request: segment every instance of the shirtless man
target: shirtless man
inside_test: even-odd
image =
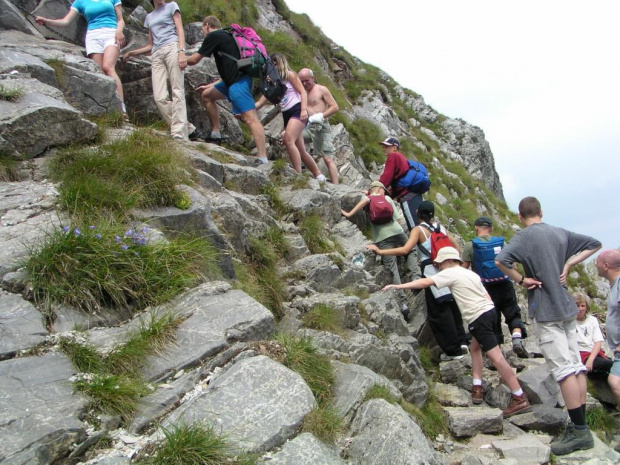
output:
[[[307,93],[307,108],[309,115],[309,124],[304,131],[304,139],[312,141],[314,152],[323,157],[324,162],[328,169],[331,181],[334,185],[338,183],[338,169],[331,155],[335,150],[332,143],[331,136],[331,127],[327,119],[339,110],[338,105],[327,87],[317,84],[312,70],[305,68],[299,72],[299,78]]]

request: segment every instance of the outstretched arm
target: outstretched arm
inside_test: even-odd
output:
[[[355,213],[366,206],[370,201],[370,200],[365,194],[350,212],[345,212],[347,211],[341,209],[341,214],[347,218],[348,218],[352,217]]]
[[[58,27],[65,27],[69,25],[73,21],[74,21],[78,14],[77,10],[71,8],[64,18],[60,19],[50,19],[45,17],[39,16],[35,16],[35,21],[37,24]]]
[[[153,45],[153,39],[151,31],[149,29],[149,42],[143,47],[129,51],[124,53],[122,57],[123,62],[127,62],[131,57],[142,55],[151,52]]]
[[[383,288],[384,291],[391,289],[412,289],[417,290],[427,288],[436,285],[432,278],[422,278],[406,283],[397,285],[393,284],[388,285]]]
[[[420,227],[415,227],[411,232],[409,238],[406,243],[402,246],[397,248],[387,249],[379,249],[376,245],[372,244],[366,246],[367,248],[376,252],[379,256],[388,255],[395,255],[399,256],[406,255],[412,251],[414,247],[418,244],[420,231]]]

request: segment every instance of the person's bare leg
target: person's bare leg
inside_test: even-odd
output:
[[[499,373],[502,379],[512,392],[518,391],[520,389],[520,385],[516,376],[516,375],[504,357],[499,346],[497,346],[485,353]]]
[[[616,409],[620,411],[620,377],[610,374],[608,377],[608,383],[616,400]]]
[[[266,149],[265,136],[264,129],[258,117],[256,109],[252,109],[238,116],[240,119],[249,126],[257,148],[258,153],[258,157],[267,160]]]
[[[218,91],[214,85],[210,85],[201,93],[201,98],[211,125],[212,133],[220,133],[221,129],[220,124],[219,110],[216,101],[225,99],[224,95]]]
[[[299,120],[291,118],[288,122],[285,130],[282,135],[282,139],[285,146],[294,170],[299,173],[301,173],[301,155],[295,141],[303,128],[303,123]]]
[[[104,54],[93,54],[91,56],[99,65],[106,75],[114,79],[116,86],[116,90],[120,99],[124,104],[124,95],[121,81],[115,69],[116,63],[120,54],[120,49],[115,45],[109,45],[104,50]],[[99,55],[101,59],[101,63],[94,59],[95,55]]]
[[[330,176],[331,182],[334,184],[338,184],[338,180],[339,176],[337,166],[333,159],[329,156],[325,155],[326,156],[323,156],[324,163],[325,163],[328,169]]]
[[[480,345],[476,339],[472,338],[470,346],[470,350],[472,362],[472,375],[474,379],[482,379],[483,371],[483,365],[482,350]]]
[[[585,391],[582,386],[583,382],[579,379],[578,375],[572,375],[568,376],[559,382],[561,392],[567,409],[569,410],[578,408],[585,403]],[[584,380],[585,382],[585,376],[583,376]]]

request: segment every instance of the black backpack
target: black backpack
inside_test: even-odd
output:
[[[279,104],[283,98],[287,90],[286,85],[280,76],[277,68],[270,58],[266,58],[264,65],[261,68],[259,75],[260,93],[267,98],[267,100],[273,104]]]

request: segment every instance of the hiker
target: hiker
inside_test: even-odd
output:
[[[151,69],[153,94],[155,102],[161,115],[169,126],[173,139],[184,140],[196,138],[195,128],[187,119],[184,80],[183,72],[187,66],[184,32],[180,10],[178,4],[174,0],[166,4],[166,0],[153,0],[154,10],[147,15],[143,25],[149,30],[149,43],[143,47],[126,52],[123,56],[124,63],[132,57],[151,53],[152,57]],[[170,83],[171,97],[168,90],[168,81]]]
[[[460,312],[449,289],[433,287],[425,288],[425,298],[427,309],[427,320],[437,343],[443,352],[439,358],[443,361],[462,359],[463,351],[467,351],[467,341]],[[432,277],[437,271],[431,260],[431,230],[439,229],[446,234],[445,228],[434,221],[434,204],[429,201],[423,201],[417,209],[417,218],[420,224],[412,229],[407,242],[403,246],[390,249],[380,249],[375,244],[367,245],[368,249],[375,251],[379,256],[400,255],[407,255],[417,246],[418,257],[423,277]]]
[[[588,376],[595,379],[607,380],[614,360],[609,359],[602,348],[602,343],[604,340],[597,318],[592,315],[587,314],[590,308],[590,299],[585,293],[575,293],[574,298],[578,311],[576,318],[577,338],[577,342],[582,363],[586,366],[588,372]]]
[[[607,301],[607,310],[606,329],[609,347],[614,355],[613,365],[608,378],[608,383],[616,400],[616,409],[620,411],[620,251],[616,250],[605,250],[599,254],[596,260],[596,264],[598,275],[608,280],[610,284],[610,289]],[[620,446],[616,446],[615,450],[620,452]]]
[[[327,179],[320,171],[314,160],[306,151],[302,133],[308,121],[307,96],[297,74],[291,70],[285,56],[280,53],[271,54],[271,61],[276,65],[279,75],[286,85],[286,94],[279,104],[284,122],[283,142],[294,170],[298,173],[302,173],[302,161],[319,182],[323,182]],[[256,105],[257,111],[269,102],[265,96],[261,96]]]
[[[501,325],[501,319],[502,313],[512,336],[512,349],[519,358],[528,358],[528,354],[522,343],[522,338],[527,336],[525,326],[521,319],[521,310],[518,304],[514,286],[508,277],[497,268],[494,261],[496,256],[504,245],[504,237],[492,237],[493,227],[492,220],[487,217],[478,217],[474,224],[476,236],[473,240],[466,242],[462,252],[463,268],[470,268],[480,276],[483,285],[491,297],[497,313],[497,324],[495,328],[495,333],[499,343],[504,344],[504,337]]]
[[[372,212],[369,212],[371,217],[371,241],[380,249],[386,249],[404,246],[407,241],[407,236],[398,221],[402,218],[396,205],[390,197],[386,195],[387,189],[379,181],[375,181],[371,184],[368,195],[363,195],[359,202],[349,212],[341,210],[342,215],[350,219],[355,213],[367,206],[371,209],[374,207],[374,201],[386,202],[391,206],[392,212],[388,222],[374,223]],[[398,268],[398,264],[396,256],[390,255],[386,255],[382,257],[383,267],[392,275],[392,284],[401,284],[401,280]],[[407,300],[404,291],[399,291],[399,297],[401,304],[401,311],[406,321],[409,321],[409,309]],[[406,262],[409,272],[413,273],[417,266],[414,253],[410,253],[406,255]],[[385,210],[389,214],[389,208]]]
[[[50,19],[39,15],[34,18],[37,24],[56,27],[66,27],[74,21],[79,13],[86,19],[87,25],[85,44],[87,57],[95,61],[105,74],[114,79],[116,86],[116,92],[121,104],[121,108],[124,119],[127,119],[127,115],[122,84],[114,67],[120,54],[120,49],[125,46],[126,42],[124,34],[125,23],[123,19],[121,0],[75,0],[71,5],[68,13],[61,19]]]
[[[399,201],[409,232],[418,224],[416,212],[423,199],[422,194],[411,191],[408,187],[402,187],[398,186],[398,181],[406,176],[410,169],[409,162],[403,154],[398,151],[400,147],[400,143],[398,139],[394,137],[389,137],[378,143],[383,146],[386,157],[386,161],[383,172],[379,179],[389,190],[391,195]],[[431,186],[427,176],[425,176],[425,180]],[[429,188],[426,186],[426,190],[422,189],[425,193]],[[424,177],[420,176],[421,181]],[[426,167],[423,172],[426,173]]]
[[[299,78],[303,86],[307,93],[308,105],[307,109],[309,114],[308,125],[303,132],[304,138],[312,142],[314,153],[322,157],[325,164],[328,170],[330,179],[333,184],[338,184],[338,169],[336,164],[332,157],[333,152],[335,152],[331,134],[331,127],[329,123],[328,118],[337,112],[339,108],[333,96],[328,88],[322,85],[317,84],[313,71],[307,67],[299,71]]]
[[[472,337],[470,347],[472,363],[473,383],[471,396],[473,404],[481,404],[483,400],[483,390],[482,381],[483,365],[482,350],[486,354],[512,393],[509,406],[503,410],[503,417],[507,418],[520,413],[530,411],[531,407],[526,395],[521,388],[518,379],[503,355],[498,343],[495,333],[497,315],[492,300],[481,282],[477,274],[460,266],[462,261],[457,250],[452,247],[444,247],[439,250],[434,262],[439,269],[438,273],[430,277],[419,279],[406,284],[385,286],[384,290],[395,288],[400,289],[427,289],[432,286],[441,287],[448,287],[451,291],[469,328]]]
[[[207,140],[217,142],[222,140],[218,106],[216,102],[223,99],[229,100],[232,104],[233,114],[249,126],[258,151],[258,160],[262,163],[268,163],[266,152],[265,137],[264,129],[258,117],[252,93],[252,77],[238,69],[236,60],[225,55],[233,56],[238,60],[240,56],[238,45],[232,34],[221,29],[220,20],[214,16],[207,16],[203,21],[201,28],[205,38],[199,50],[186,59],[189,66],[197,65],[205,57],[213,57],[221,79],[213,83],[199,86],[195,89],[201,93],[201,97],[211,124],[212,132]]]
[[[554,378],[559,384],[570,420],[565,432],[551,443],[551,450],[556,455],[563,455],[579,450],[593,448],[594,442],[585,417],[587,384],[586,379],[586,368],[581,361],[577,343],[575,316],[577,312],[576,304],[566,288],[566,278],[571,267],[583,261],[600,249],[601,243],[593,238],[575,233],[543,223],[543,215],[540,203],[535,197],[526,197],[519,202],[519,218],[523,226],[498,255],[495,262],[499,269],[520,285],[528,289],[529,316],[534,320],[534,328],[540,348]],[[516,262],[521,263],[524,271],[523,275],[512,265]]]

